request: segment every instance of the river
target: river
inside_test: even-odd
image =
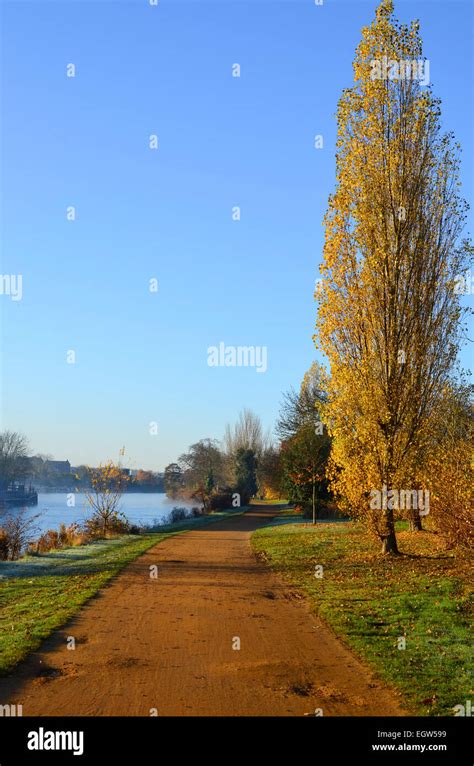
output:
[[[40,514],[35,523],[36,528],[41,532],[50,529],[57,529],[62,522],[68,525],[74,522],[83,522],[91,512],[83,493],[70,494],[62,493],[38,493],[38,506],[29,508],[28,511],[31,515]],[[126,516],[129,521],[136,524],[150,524],[161,521],[168,516],[172,509],[177,506],[190,508],[199,505],[198,501],[187,502],[180,499],[171,501],[164,493],[125,493],[120,500],[120,509]],[[72,508],[68,499],[73,499],[75,504]]]

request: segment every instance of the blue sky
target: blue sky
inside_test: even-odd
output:
[[[147,1],[2,2],[2,12],[2,274],[23,274],[23,300],[2,297],[2,427],[25,432],[33,450],[78,463],[114,459],[124,444],[129,465],[161,469],[200,437],[221,437],[226,422],[233,422],[244,405],[260,414],[266,426],[273,426],[283,391],[297,385],[316,356],[312,340],[315,311],[313,289],[322,250],[322,220],[334,182],[335,109],[342,89],[352,83],[352,62],[362,26],[372,20],[377,2],[327,0],[319,7],[310,0],[285,2],[166,2],[152,8]],[[442,98],[444,127],[454,130],[463,147],[464,196],[472,201],[473,143],[472,3],[471,2],[395,2],[396,16],[403,21],[419,18],[436,94]],[[219,344],[268,347],[268,370],[262,375],[252,368],[214,368],[207,365],[207,348]],[[313,148],[314,134],[323,134],[324,149]],[[158,134],[158,150],[149,149],[149,135]],[[66,220],[66,207],[76,207],[76,221]],[[241,221],[232,221],[232,207],[241,206]],[[75,63],[76,77],[65,77],[68,63]],[[76,352],[76,364],[66,364],[67,350]],[[241,65],[241,78],[231,77],[234,62]],[[151,278],[158,279],[158,293],[148,291]],[[149,422],[158,423],[158,435],[149,435]]]

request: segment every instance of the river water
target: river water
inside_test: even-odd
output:
[[[38,493],[38,507],[28,508],[28,513],[32,515],[40,514],[35,523],[35,527],[42,532],[48,529],[58,529],[60,523],[70,524],[74,522],[83,522],[91,512],[83,493],[70,494],[62,493]],[[184,507],[200,506],[197,501],[187,502],[180,499],[171,501],[164,493],[128,493],[123,495],[120,500],[120,509],[126,516],[129,521],[138,524],[150,524],[164,520],[175,506]],[[76,505],[70,507],[71,497]]]

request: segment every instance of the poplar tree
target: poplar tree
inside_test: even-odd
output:
[[[354,63],[354,85],[343,92],[337,111],[336,187],[325,217],[325,239],[321,281],[316,296],[319,302],[316,341],[329,360],[331,373],[325,416],[333,440],[332,463],[333,488],[348,501],[353,514],[363,517],[382,541],[382,552],[398,553],[395,530],[396,508],[370,508],[372,490],[412,488],[429,442],[430,420],[453,369],[459,347],[463,313],[456,288],[473,248],[461,238],[467,206],[459,195],[459,147],[450,133],[444,135],[440,122],[440,104],[427,81],[430,62],[424,59],[418,21],[404,26],[394,18],[392,0],[381,1],[372,24],[363,30]]]

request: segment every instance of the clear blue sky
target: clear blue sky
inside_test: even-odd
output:
[[[310,0],[233,2],[163,1],[151,8],[147,1],[17,2],[2,2],[2,274],[23,274],[23,300],[14,302],[2,295],[2,426],[26,433],[34,452],[52,453],[57,459],[93,463],[116,457],[124,444],[129,465],[160,470],[200,437],[218,437],[245,405],[260,414],[266,426],[273,426],[283,390],[297,385],[316,356],[312,341],[315,312],[313,289],[322,250],[322,219],[334,182],[335,109],[342,89],[352,83],[352,61],[362,26],[372,20],[377,2],[327,0],[319,7]],[[473,142],[472,2],[395,2],[396,16],[403,21],[419,18],[435,91],[443,100],[443,122],[463,144],[464,195],[472,202]],[[207,347],[220,343],[268,347],[268,371],[261,375],[251,368],[214,368],[207,365]],[[314,134],[324,135],[324,150],[313,149]],[[66,221],[66,207],[76,206],[77,221]],[[149,134],[159,136],[158,151],[148,149]],[[233,63],[241,64],[241,79],[230,76]],[[66,64],[76,65],[76,78],[66,78]],[[148,292],[150,278],[159,281],[158,294]],[[66,351],[76,351],[76,364],[66,364]],[[232,221],[231,209],[241,206],[241,221]],[[158,436],[149,436],[149,422],[158,422]]]

